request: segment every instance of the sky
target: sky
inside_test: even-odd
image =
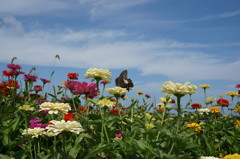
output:
[[[0,69],[4,70],[13,57],[17,57],[14,63],[23,65],[23,71],[27,72],[33,67],[37,67],[34,73],[40,77],[49,78],[52,71],[55,71],[51,84],[61,85],[61,81],[66,80],[67,73],[74,72],[79,73],[79,81],[90,81],[83,78],[87,68],[98,68],[109,69],[112,74],[113,82],[107,87],[114,87],[115,78],[124,70],[128,70],[128,75],[133,81],[135,86],[129,93],[129,97],[139,91],[149,94],[158,102],[160,97],[164,95],[161,91],[162,84],[167,81],[178,83],[190,82],[195,85],[210,84],[211,88],[207,92],[207,96],[213,96],[217,98],[219,94],[223,94],[227,91],[237,91],[236,84],[240,83],[240,52],[240,0],[203,0],[199,1],[187,0],[94,0],[0,0]],[[194,102],[203,102],[203,91],[198,88],[197,93],[192,96]],[[60,56],[60,60],[55,58],[56,54]]]

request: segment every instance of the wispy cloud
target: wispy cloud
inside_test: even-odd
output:
[[[52,32],[47,30],[43,31],[39,31],[33,30],[29,32],[25,32],[22,28],[22,24],[13,17],[9,17],[2,20],[2,24],[0,30],[0,39],[1,47],[0,46],[1,57],[0,62],[9,62],[13,56],[18,57],[20,63],[34,65],[43,65],[47,66],[51,64],[55,55],[60,54],[62,61],[58,64],[61,66],[81,68],[86,68],[93,67],[113,69],[126,68],[130,68],[137,69],[142,72],[142,75],[164,75],[170,79],[187,80],[201,80],[213,79],[238,80],[239,77],[236,73],[240,67],[239,55],[235,56],[236,61],[226,61],[223,59],[219,59],[220,55],[214,55],[210,52],[196,51],[196,48],[211,48],[211,45],[198,43],[185,43],[172,40],[166,40],[148,41],[132,39],[126,35],[130,34],[123,31],[114,30],[88,31],[75,31],[67,29],[66,31],[56,32]],[[12,34],[12,32],[16,32],[18,30],[22,30],[21,34]]]

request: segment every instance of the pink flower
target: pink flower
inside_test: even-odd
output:
[[[8,64],[7,67],[13,70],[19,69],[23,68],[19,65],[15,64]]]
[[[42,78],[39,79],[44,83],[42,84],[50,83],[52,81]]]
[[[29,74],[25,74],[24,77],[24,79],[27,83],[27,81],[32,82],[32,81],[35,82],[38,77],[34,75]]]
[[[76,84],[81,83],[78,81],[73,81],[67,80],[65,83],[65,87],[71,91],[72,93]]]
[[[98,95],[98,91],[95,89],[97,88],[96,84],[92,83],[82,82],[78,82],[74,87],[73,92],[74,94],[79,95],[83,94],[87,96],[88,97],[92,98]]]

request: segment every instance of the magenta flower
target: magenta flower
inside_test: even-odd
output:
[[[73,81],[67,80],[65,86],[65,87],[71,91],[72,93],[76,84],[81,83],[78,81]]]
[[[27,81],[32,82],[32,81],[35,82],[37,80],[38,76],[33,75],[29,74],[25,74],[24,77],[24,79],[27,83]]]
[[[40,118],[36,117],[34,118],[33,118],[29,121],[31,124],[38,123],[42,121]]]
[[[21,71],[15,70],[13,70],[11,71],[13,75],[17,76],[21,74],[25,74],[26,73]]]
[[[44,83],[42,84],[50,83],[52,81],[42,78],[39,79]]]
[[[73,92],[75,95],[79,95],[83,94],[87,96],[88,97],[92,98],[98,95],[98,91],[96,89],[97,87],[95,83],[79,82],[74,86]]]
[[[7,66],[8,68],[14,70],[23,68],[19,65],[15,64],[8,64]]]

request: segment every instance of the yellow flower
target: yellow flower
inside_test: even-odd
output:
[[[164,106],[164,103],[157,103],[156,105],[161,107]]]
[[[144,94],[142,91],[137,91],[137,94],[141,95]]]
[[[238,96],[238,92],[236,91],[229,91],[225,93],[227,94],[225,95],[233,97],[235,96]]]
[[[235,120],[236,124],[236,127],[240,127],[240,120]]]
[[[211,88],[211,86],[207,84],[203,84],[199,86],[200,88],[207,89]]]
[[[240,107],[236,107],[235,109],[234,107],[234,111],[235,113],[239,113],[240,115]]]
[[[161,97],[160,100],[161,102],[166,103],[167,102],[166,98]]]
[[[210,112],[215,113],[219,113],[220,112],[220,108],[218,107],[209,107],[210,111]]]
[[[22,106],[21,106],[17,109],[28,111],[32,111],[36,109],[32,107],[29,106],[31,105],[24,105]]]
[[[107,99],[103,99],[98,101],[97,101],[96,105],[100,105],[104,106],[111,107],[115,104],[114,103]]]
[[[225,156],[223,159],[240,159],[240,155],[237,153],[233,154],[230,154]]]
[[[47,110],[49,111],[48,114],[58,114],[60,112],[67,113],[71,108],[69,104],[70,103],[57,103],[49,102],[45,102],[43,103],[39,106],[41,110]]]
[[[150,123],[147,123],[145,124],[146,130],[149,130],[155,127],[154,124]]]
[[[155,120],[155,118],[153,117],[154,116],[148,113],[144,114],[146,115],[147,119]]]
[[[202,128],[198,123],[190,123],[186,125],[186,127],[191,128],[193,127],[194,129],[194,131],[199,132],[203,129]]]

